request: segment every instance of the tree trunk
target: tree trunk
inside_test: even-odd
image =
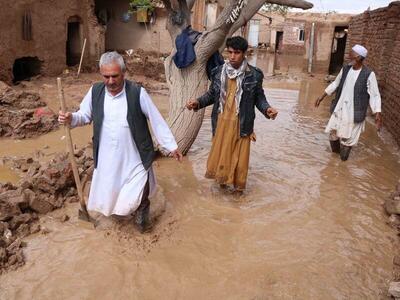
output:
[[[170,105],[168,122],[177,142],[179,148],[184,155],[188,152],[194,141],[200,129],[204,115],[204,109],[195,112],[187,110],[185,107],[186,102],[190,99],[194,99],[204,94],[207,89],[208,81],[205,70],[205,63],[195,61],[190,67],[183,69],[179,69],[175,66],[171,55],[166,59],[165,64],[166,76],[170,92]]]
[[[196,137],[200,129],[204,115],[204,110],[195,112],[185,109],[185,105],[188,100],[197,98],[205,93],[207,89],[208,81],[206,73],[206,62],[211,55],[222,46],[227,36],[235,30],[246,23],[261,7],[267,1],[263,0],[254,0],[250,1],[238,0],[224,0],[224,8],[213,26],[210,30],[204,32],[195,45],[196,61],[190,66],[184,69],[178,69],[172,60],[172,56],[175,52],[174,49],[165,62],[165,72],[170,91],[170,109],[168,122],[178,144],[179,148],[184,155],[188,152]],[[162,0],[168,12],[167,28],[170,34],[173,44],[178,35],[191,23],[191,10],[196,0]],[[269,0],[270,3],[280,4],[307,9],[312,7],[311,3],[301,0]]]

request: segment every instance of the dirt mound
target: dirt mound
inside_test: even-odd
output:
[[[164,82],[166,81],[165,77],[164,60],[165,55],[152,51],[146,51],[139,49],[134,51],[131,55],[123,54],[124,59],[126,64],[128,73],[132,75],[143,75],[147,77],[151,78],[155,80]]]
[[[7,164],[11,164],[24,175],[18,186],[10,184],[0,184],[0,273],[10,269],[11,270],[15,269],[24,264],[24,258],[22,250],[24,243],[20,240],[30,234],[39,232],[41,229],[37,222],[39,214],[45,214],[55,209],[62,207],[65,202],[77,202],[78,198],[71,167],[66,154],[58,154],[50,162],[42,163],[32,158],[10,160],[5,159]],[[91,179],[94,170],[93,161],[91,157],[91,148],[87,147],[76,152],[75,154],[83,183]]]
[[[58,127],[57,116],[48,108],[44,102],[40,101],[40,96],[36,93],[30,93],[22,91],[17,91],[0,81],[0,137],[29,138],[51,131]]]

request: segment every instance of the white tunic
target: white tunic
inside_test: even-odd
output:
[[[131,134],[127,119],[127,100],[124,86],[123,91],[113,97],[106,89],[104,104],[104,117],[101,130],[97,168],[94,170],[88,203],[88,210],[97,211],[108,217],[113,214],[124,216],[133,213],[140,204],[145,184],[149,177],[150,187],[150,197],[154,194],[156,185],[154,173],[151,167],[147,172],[143,165],[137,148]],[[154,135],[161,147],[171,152],[177,149],[177,145],[173,136],[165,121],[154,104],[145,89],[141,87],[140,98],[140,105],[142,111],[149,121]],[[92,87],[82,101],[79,111],[72,114],[72,120],[71,127],[81,126],[92,122]]]
[[[326,127],[325,132],[331,133],[331,139],[341,138],[341,143],[347,146],[354,146],[358,142],[360,135],[365,130],[365,121],[358,123],[354,123],[354,87],[361,70],[355,70],[351,68],[345,80],[341,95],[333,113]],[[370,96],[370,106],[373,113],[381,112],[381,97],[379,92],[377,80],[374,72],[371,72],[367,81],[367,89]],[[329,95],[333,94],[338,87],[342,76],[343,68],[334,81],[326,88],[325,92]]]

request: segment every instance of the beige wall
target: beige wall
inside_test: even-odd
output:
[[[331,53],[332,43],[336,26],[348,26],[352,15],[344,14],[332,14],[310,13],[289,13],[285,16],[275,13],[261,12],[261,14],[256,14],[253,18],[261,21],[259,37],[259,41],[263,43],[265,34],[270,37],[268,45],[271,51],[275,50],[276,35],[278,31],[283,31],[283,40],[282,53],[287,54],[295,54],[301,56],[304,61],[304,69],[306,69],[310,45],[311,25],[314,21],[315,25],[314,67],[313,72],[324,73],[328,72]],[[304,28],[305,32],[305,41],[298,41],[299,30]],[[267,17],[272,17],[272,22],[270,25]]]
[[[42,63],[41,73],[51,75],[59,74],[66,66],[67,20],[72,16],[77,16],[82,20],[81,29],[81,36],[80,47],[83,43],[83,38],[88,37],[84,63],[89,64],[97,60],[104,49],[104,40],[102,36],[102,27],[98,25],[97,20],[92,10],[92,0],[16,0],[14,1],[2,1],[2,7],[0,11],[0,79],[9,82],[12,80],[12,69],[15,59],[26,57],[37,57]],[[22,21],[23,15],[26,10],[31,11],[32,21],[32,30],[33,38],[29,41],[22,40]]]
[[[96,0],[96,11],[102,10],[106,9],[110,17],[106,27],[106,50],[124,50],[141,48],[150,51],[170,52],[172,48],[172,43],[168,32],[166,29],[166,10],[157,8],[156,11],[156,20],[154,24],[145,23],[138,23],[136,20],[136,13],[132,14],[131,19],[127,22],[123,22],[122,19],[123,14],[127,12],[129,7],[127,0],[116,0],[112,1],[102,0]]]

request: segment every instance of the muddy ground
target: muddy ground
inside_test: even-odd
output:
[[[46,155],[44,151],[49,147],[45,145],[42,149],[38,148],[31,157],[2,156],[0,166],[13,170],[19,179],[17,183],[0,183],[0,273],[10,270],[14,270],[25,263],[22,247],[26,244],[22,239],[33,233],[42,232],[46,233],[46,229],[41,230],[38,220],[40,215],[44,215],[69,203],[73,203],[79,201],[75,185],[72,170],[66,153],[59,152]],[[0,81],[0,137],[18,139],[37,137],[59,129],[56,112],[60,109],[56,97],[57,93],[55,78],[37,76],[29,81],[23,81],[14,86],[10,86]],[[151,52],[138,51],[132,55],[124,54],[128,77],[135,76],[135,81],[139,82],[150,92],[161,95],[166,95],[168,91],[165,81],[163,69],[162,55]],[[60,75],[66,95],[69,110],[74,111],[78,109],[82,97],[92,83],[101,79],[97,73],[82,73],[80,78],[76,78],[76,68],[70,68]],[[75,154],[82,182],[87,196],[93,171],[93,164],[91,143],[76,150]],[[65,221],[70,218],[65,215],[61,218]],[[94,67],[82,71],[91,71]]]
[[[183,164],[178,167],[173,160],[161,159],[154,164],[160,190],[152,201],[152,217],[157,220],[155,230],[149,235],[141,235],[133,229],[131,218],[104,218],[97,216],[100,226],[95,229],[77,219],[78,204],[71,171],[66,159],[64,132],[59,128],[34,138],[24,139],[2,138],[0,151],[0,222],[0,265],[3,271],[0,282],[0,299],[55,298],[116,298],[267,299],[386,299],[388,286],[393,278],[393,261],[399,245],[396,235],[397,218],[394,212],[389,220],[383,209],[384,201],[393,190],[400,175],[398,150],[386,134],[377,135],[370,123],[348,163],[343,163],[331,153],[323,129],[328,117],[328,102],[320,111],[313,110],[313,102],[326,85],[323,77],[311,77],[298,71],[293,58],[280,62],[281,68],[270,73],[270,62],[258,57],[257,65],[264,69],[268,99],[280,110],[280,116],[273,124],[257,115],[256,124],[257,141],[252,147],[248,189],[242,197],[234,197],[203,177],[210,141],[210,122],[208,113],[197,139]],[[36,95],[51,111],[58,112],[56,78],[40,77],[13,87],[16,92]],[[95,73],[83,73],[77,80],[72,71],[62,75],[67,104],[70,110],[75,110],[92,83],[102,79]],[[89,183],[92,170],[90,141],[91,127],[73,129],[73,138],[83,180]],[[143,83],[164,116],[168,113],[168,90],[164,81],[130,73],[128,77]]]

